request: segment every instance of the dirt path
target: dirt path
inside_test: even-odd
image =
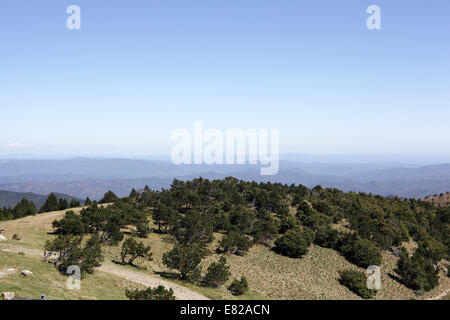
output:
[[[450,289],[448,289],[444,291],[440,294],[434,297],[428,298],[424,300],[440,300],[448,294],[450,293]]]
[[[177,299],[180,300],[209,300],[206,297],[189,289],[154,276],[142,273],[124,269],[118,266],[108,265],[103,265],[98,270],[120,277],[129,281],[144,285],[144,286],[151,287],[162,285],[167,288],[172,288]]]
[[[177,299],[182,300],[207,300],[208,298],[192,290],[177,284],[175,284],[155,276],[125,269],[119,266],[109,265],[99,267],[98,270],[106,273],[120,277],[131,282],[137,283],[149,287],[154,287],[159,285],[163,285],[167,288],[172,288]],[[59,211],[46,213],[25,217],[21,219],[10,221],[8,223],[4,224],[6,228],[17,227],[22,223],[29,223],[32,225],[38,225],[41,223],[50,223],[56,219],[62,218],[67,210]],[[43,250],[33,249],[27,248],[20,246],[8,244],[2,245],[0,247],[3,252],[13,252],[17,253],[21,252],[27,255],[42,258],[43,256]],[[82,208],[71,209],[78,213]],[[110,204],[104,204],[105,207]]]
[[[43,258],[43,250],[34,249],[26,248],[21,246],[11,245],[5,245],[7,246],[2,246],[3,249],[2,250],[3,252],[18,253],[23,253],[26,255]]]
[[[11,267],[11,268],[0,269],[0,278],[5,277],[16,272],[17,271],[16,269]]]
[[[192,290],[148,274],[125,269],[119,266],[109,265],[104,265],[98,268],[99,271],[113,275],[135,283],[141,284],[147,287],[153,287],[161,285],[167,288],[172,288],[177,299],[180,300],[208,300],[208,298]],[[35,249],[24,248],[24,247],[12,245],[3,246],[2,252],[12,252],[17,253],[22,252],[26,255],[43,258],[43,251]]]

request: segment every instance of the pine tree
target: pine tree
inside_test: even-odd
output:
[[[23,198],[12,210],[14,218],[15,219],[21,218],[27,216],[36,214],[36,208],[33,202]]]
[[[69,205],[70,208],[76,208],[81,206],[80,202],[78,200],[74,199],[72,199]]]
[[[99,203],[101,204],[108,203],[113,203],[120,199],[118,197],[115,193],[111,192],[113,191],[108,191],[100,201]]]
[[[69,204],[67,200],[64,198],[60,198],[58,202],[58,210],[65,210],[69,208]]]
[[[225,257],[221,256],[218,262],[211,263],[207,270],[204,280],[204,285],[211,287],[217,287],[225,283],[228,279],[231,274],[229,266],[225,263],[227,262]]]
[[[163,264],[167,266],[168,268],[173,269],[180,271],[181,279],[185,280],[189,280],[196,281],[200,275],[200,270],[199,266],[201,261],[201,251],[198,247],[194,246],[176,245],[173,249],[163,255]]]
[[[90,206],[94,203],[92,201],[88,196],[85,200],[84,205],[86,206]]]
[[[45,212],[58,211],[59,209],[59,204],[58,199],[54,193],[51,193],[48,197],[46,201],[41,208],[39,212],[41,213]]]

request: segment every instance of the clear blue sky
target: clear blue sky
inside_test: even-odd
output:
[[[193,120],[202,120],[205,128],[280,128],[282,152],[315,153],[384,153],[397,152],[436,153],[450,150],[450,1],[360,0],[174,0],[116,1],[94,0],[48,1],[2,0],[0,4],[0,154],[20,152],[69,152],[81,154],[102,153],[157,154],[168,153],[171,147],[170,134],[177,128],[192,128]],[[381,6],[382,30],[370,31],[366,28],[366,8],[372,4]],[[66,29],[67,8],[71,3],[81,7],[81,30]]]

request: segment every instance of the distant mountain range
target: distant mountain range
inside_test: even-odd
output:
[[[163,187],[167,188],[173,180],[171,179],[163,179],[154,177],[156,178],[140,179],[109,179],[105,180],[95,179],[81,180],[66,182],[39,182],[15,183],[0,185],[0,189],[21,192],[27,192],[47,194],[52,192],[52,190],[59,190],[64,193],[68,193],[78,198],[84,199],[89,196],[92,200],[100,200],[107,191],[111,190],[119,196],[122,197],[129,195],[129,194],[133,188],[138,189],[142,188],[146,185],[153,189],[159,189]]]
[[[441,165],[424,166],[416,168],[409,168],[399,167],[381,170],[373,170],[360,172],[352,175],[351,176],[352,179],[360,181],[381,181],[404,180],[450,180],[450,164],[443,164]]]
[[[346,191],[359,191],[387,196],[396,196],[415,198],[422,198],[426,196],[450,191],[450,164],[420,166],[395,162],[361,162],[357,163],[347,162],[299,162],[292,156],[280,162],[279,173],[273,176],[261,176],[258,165],[229,165],[225,166],[189,165],[176,166],[169,161],[119,159],[102,159],[80,158],[64,160],[0,160],[0,190],[7,190],[17,192],[28,192],[43,195],[56,191],[83,199],[88,196],[92,199],[100,199],[106,191],[111,190],[120,196],[127,196],[132,188],[141,189],[146,185],[154,189],[168,188],[174,178],[188,180],[201,176],[210,179],[220,179],[231,176],[244,180],[267,181],[291,184],[301,184],[311,187],[319,184],[325,187],[333,187]]]
[[[24,198],[28,199],[34,203],[37,209],[40,209],[47,199],[48,195],[44,195],[27,192],[27,193],[18,192],[4,191],[0,191],[0,208],[9,207],[13,207]],[[54,194],[59,198],[65,198],[69,203],[73,199],[81,200],[65,194],[57,193]]]

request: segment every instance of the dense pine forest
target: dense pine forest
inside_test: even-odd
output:
[[[63,273],[69,265],[76,264],[81,265],[82,272],[90,273],[103,262],[101,245],[122,245],[119,263],[132,265],[136,259],[152,259],[151,249],[138,240],[147,237],[150,232],[164,233],[171,236],[176,245],[162,257],[164,265],[179,272],[179,279],[213,287],[224,284],[229,276],[226,255],[245,255],[254,244],[263,244],[278,254],[300,260],[313,244],[335,250],[351,263],[363,268],[381,264],[381,251],[388,251],[399,257],[397,267],[398,281],[417,292],[430,290],[438,284],[440,267],[450,261],[450,208],[414,199],[390,198],[369,194],[349,192],[345,193],[336,189],[325,189],[320,186],[309,189],[301,185],[285,185],[274,183],[261,183],[241,181],[231,178],[211,181],[200,178],[190,181],[174,180],[168,190],[154,191],[147,187],[139,192],[134,189],[128,197],[120,199],[109,191],[99,203],[113,203],[105,207],[87,200],[87,207],[78,215],[69,210],[64,218],[53,223],[58,238],[45,244],[47,252],[59,252],[59,259],[54,263]],[[376,296],[376,289],[370,290],[366,288],[366,273],[342,269],[340,283],[365,299]],[[210,265],[204,276],[199,267],[201,260],[211,253],[211,244],[219,234],[221,239],[213,250],[222,254],[223,259]],[[230,291],[239,293],[246,290],[247,282],[244,278],[235,280]],[[418,245],[414,252],[408,252],[402,245],[413,240]],[[133,298],[157,293],[150,291],[129,293]],[[123,230],[125,226],[132,226],[133,234],[125,239]],[[49,203],[58,208],[59,201],[51,197]],[[87,234],[92,235],[83,247],[82,237]],[[149,219],[153,221],[154,231]]]

